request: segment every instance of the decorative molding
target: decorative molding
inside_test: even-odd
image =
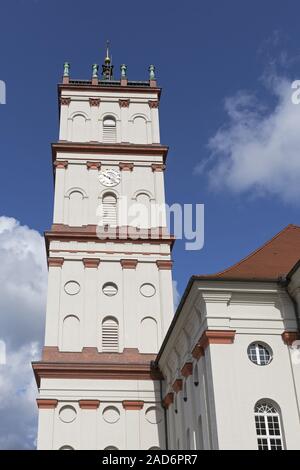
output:
[[[203,356],[206,348],[211,344],[231,344],[234,342],[236,330],[206,330],[202,335],[192,351],[192,356],[198,360],[199,358]]]
[[[198,343],[197,343],[193,349],[192,352],[192,356],[197,360],[198,360],[203,356],[205,355],[205,352],[203,347]]]
[[[101,168],[101,162],[99,162],[87,161],[86,163],[88,171],[89,170],[100,170]]]
[[[96,90],[107,92],[118,93],[128,93],[132,94],[133,92],[139,94],[145,94],[152,93],[155,97],[160,96],[161,92],[161,88],[157,87],[155,80],[151,80],[148,86],[143,85],[137,86],[127,86],[118,85],[110,86],[108,82],[103,86],[100,80]],[[79,84],[71,80],[71,83],[65,84],[59,84],[59,91],[66,90],[82,91],[86,91],[91,92],[91,94],[95,93],[95,86],[92,85],[92,82],[84,84],[84,83]]]
[[[39,409],[54,409],[56,408],[58,404],[58,400],[52,399],[37,399],[36,401]]]
[[[119,99],[119,104],[121,108],[128,108],[130,103],[130,100],[128,99]]]
[[[68,161],[63,161],[55,160],[53,163],[54,167],[57,169],[66,169],[68,166]]]
[[[125,158],[129,158],[128,155],[132,155],[136,158],[147,156],[151,157],[156,156],[162,157],[164,162],[167,159],[168,147],[160,144],[140,144],[118,143],[113,144],[107,143],[70,142],[60,141],[60,142],[52,144],[52,157],[55,161],[57,153],[78,153],[86,155],[91,154],[96,154],[98,159],[99,154],[110,155],[126,155]]]
[[[138,265],[138,260],[136,259],[121,259],[120,262],[123,269],[136,269],[137,263]]]
[[[157,259],[156,264],[159,270],[170,270],[172,269],[173,261],[171,260],[158,260]]]
[[[65,105],[69,106],[70,102],[71,102],[71,98],[70,97],[66,97],[62,96],[60,98],[60,103],[61,105]]]
[[[90,97],[89,99],[89,103],[91,107],[99,107],[101,101],[100,98],[94,98]]]
[[[111,362],[107,361],[106,363],[72,362],[68,357],[68,353],[66,353],[66,362],[33,362],[32,365],[34,372],[37,386],[40,387],[41,378],[72,379],[114,380],[135,380],[146,380],[155,381],[163,378],[160,371],[152,370],[150,366],[150,362],[136,363],[130,361],[119,363],[113,361],[114,358],[123,355],[118,353],[110,353]]]
[[[149,100],[148,102],[149,106],[151,109],[154,108],[159,108],[159,101],[157,100]]]
[[[284,331],[281,336],[283,341],[286,345],[290,346],[294,343],[293,342],[300,339],[300,335],[299,332],[295,331]]]
[[[82,261],[84,265],[85,268],[98,268],[98,267],[100,263],[100,259],[94,258],[83,258]]]
[[[123,171],[132,171],[134,167],[134,164],[129,162],[120,162],[119,165],[120,170]]]
[[[122,401],[122,405],[125,410],[139,410],[143,409],[144,405],[144,401],[138,401],[128,400],[124,400],[126,401]]]
[[[177,393],[182,390],[182,383],[183,383],[182,379],[176,379],[173,384],[172,387],[175,393]]]
[[[152,163],[151,166],[153,172],[163,172],[165,170],[166,166],[167,165],[162,164]]]
[[[201,294],[204,301],[208,303],[225,303],[228,305],[231,299],[232,295],[232,293],[221,292],[207,291],[202,291]]]
[[[48,266],[51,267],[62,267],[62,266],[64,263],[64,258],[60,257],[48,257]]]
[[[182,368],[181,370],[181,374],[186,378],[191,375],[193,374],[193,363],[191,362],[186,362]]]
[[[173,392],[169,392],[165,397],[163,400],[163,404],[164,408],[168,409],[168,408],[172,403],[173,405],[174,399],[174,394]]]
[[[79,407],[82,409],[94,410],[99,408],[100,404],[100,401],[98,400],[92,400],[86,399],[88,400],[79,400]]]

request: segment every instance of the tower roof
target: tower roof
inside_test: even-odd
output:
[[[238,280],[277,280],[280,276],[285,275],[290,271],[300,258],[300,226],[292,225],[288,225],[270,240],[237,263],[230,267],[220,272],[209,275],[195,275],[193,279]]]

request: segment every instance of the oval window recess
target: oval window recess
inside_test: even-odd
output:
[[[104,295],[109,296],[113,296],[117,294],[118,292],[118,288],[116,284],[111,282],[107,283],[105,283],[102,288]]]
[[[152,407],[148,408],[145,414],[146,419],[149,423],[153,424],[157,424],[161,422],[162,418],[162,413],[160,409],[156,407]]]
[[[116,407],[110,406],[106,408],[105,408],[103,412],[103,419],[108,423],[112,424],[117,422],[120,418],[120,414],[119,410]]]
[[[70,281],[66,283],[64,287],[65,292],[69,295],[75,295],[79,293],[80,291],[80,285],[78,282],[74,281]]]
[[[65,406],[64,406],[60,409],[59,416],[60,420],[65,423],[70,423],[74,421],[76,419],[77,413],[74,407],[67,405]]]
[[[149,283],[144,283],[146,284],[142,284],[140,288],[140,293],[145,297],[151,297],[155,295],[156,291],[155,286]]]

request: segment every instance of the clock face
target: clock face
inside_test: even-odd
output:
[[[107,187],[112,187],[118,185],[120,182],[121,176],[119,171],[114,169],[110,169],[100,172],[99,176],[99,180],[101,184]]]

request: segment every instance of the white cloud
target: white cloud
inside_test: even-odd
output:
[[[38,359],[43,338],[47,274],[44,241],[39,233],[21,225],[14,218],[0,217],[0,339],[6,343],[6,364],[0,365],[0,449],[23,449],[34,448],[36,435],[36,425],[37,413],[35,401],[37,392],[30,361]]]
[[[293,91],[289,80],[273,76],[268,79],[266,83],[275,100],[275,104],[271,110],[260,104],[255,96],[245,92],[239,92],[234,96],[225,99],[225,110],[228,118],[226,124],[216,132],[209,142],[210,158],[205,162],[199,164],[196,168],[196,173],[207,172],[209,182],[211,187],[217,189],[227,188],[236,193],[249,192],[259,196],[274,195],[286,202],[298,203],[300,195],[300,105],[293,104],[291,99]]]

